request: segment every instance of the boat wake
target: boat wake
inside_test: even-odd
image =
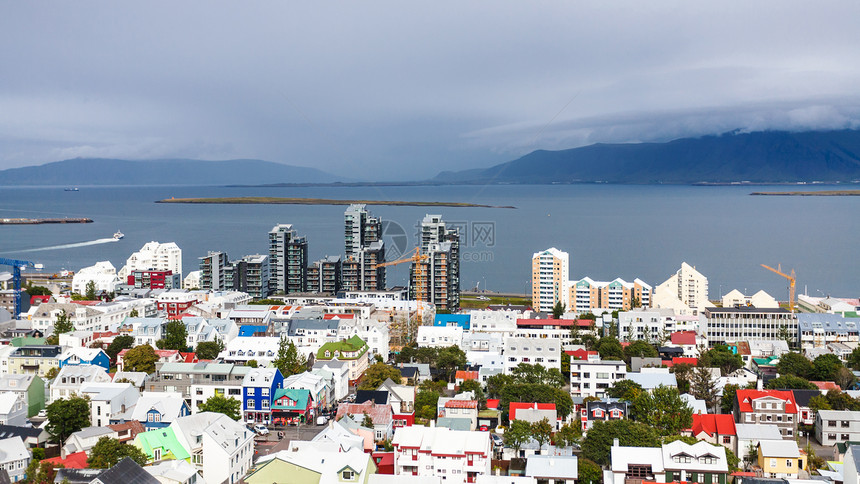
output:
[[[82,247],[102,244],[109,243],[118,242],[119,239],[111,237],[109,238],[103,238],[90,241],[67,244],[45,247],[3,252],[1,253],[24,253],[45,251],[66,249]]]

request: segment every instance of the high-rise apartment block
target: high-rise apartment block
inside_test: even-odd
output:
[[[655,288],[653,306],[672,308],[684,315],[687,311],[698,315],[711,305],[708,299],[708,279],[689,264],[683,262],[680,269],[667,280]]]
[[[270,289],[270,273],[269,260],[268,256],[256,254],[246,256],[239,260],[232,262],[225,267],[225,285],[227,289],[244,292],[256,299],[260,299],[268,297]]]
[[[563,305],[566,298],[566,289],[569,278],[569,254],[554,248],[550,248],[541,252],[535,253],[532,258],[532,306],[539,311],[551,312],[557,302],[562,301]]]
[[[308,248],[307,239],[303,236],[298,236],[291,224],[277,224],[269,233],[269,244],[270,292],[274,294],[281,294],[302,293],[307,291],[307,280]]]
[[[457,230],[447,228],[441,216],[427,214],[421,223],[421,240],[420,253],[425,257],[420,261],[413,263],[410,272],[410,299],[420,300],[434,304],[438,310],[454,311],[459,309],[460,298],[459,269],[459,234]]]
[[[209,251],[206,257],[199,257],[200,261],[199,265],[200,271],[200,289],[205,290],[218,291],[222,291],[226,289],[225,280],[225,269],[229,264],[227,253],[219,252]]]
[[[637,278],[632,283],[619,278],[609,282],[595,281],[586,277],[577,281],[571,281],[567,286],[567,300],[563,302],[568,310],[578,312],[585,312],[600,308],[616,310],[629,310],[635,307],[650,307],[652,286]]]
[[[344,290],[385,290],[385,267],[376,267],[385,261],[385,248],[382,239],[382,223],[380,218],[371,216],[364,204],[351,204],[344,213],[345,227],[345,258],[342,264],[342,286]]]
[[[317,261],[316,261],[308,267],[307,274],[308,281],[306,289],[310,292],[334,295],[338,293],[341,289],[342,267],[342,262],[340,256],[329,256]]]

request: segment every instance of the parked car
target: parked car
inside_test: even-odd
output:
[[[255,424],[253,428],[254,432],[258,434],[259,435],[268,435],[269,433],[269,429],[263,424]]]
[[[47,418],[46,409],[42,409],[38,411],[37,417],[42,418]]]
[[[328,419],[326,416],[321,415],[316,418],[316,424],[319,425],[324,425],[327,423]]]
[[[503,445],[503,441],[502,437],[496,434],[491,434],[492,442],[493,440],[494,447],[502,447]]]

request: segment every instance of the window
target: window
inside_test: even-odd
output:
[[[788,459],[786,461],[786,466],[787,468],[791,468],[794,460]]]
[[[773,458],[771,458],[770,461],[770,467],[772,468],[776,468],[777,466],[777,459]]]
[[[269,400],[267,399],[263,399],[261,402],[261,408],[264,410],[268,410],[269,408]]]
[[[261,391],[262,396],[269,396],[270,389],[268,388],[263,388]]]
[[[723,444],[730,444],[731,442],[731,437],[729,436],[724,436],[723,439]]]
[[[247,399],[246,404],[246,408],[249,409],[253,410],[254,408],[254,400],[252,399]]]
[[[255,395],[255,388],[247,388],[247,394],[248,396],[252,396]]]
[[[342,473],[342,479],[345,480],[352,480],[354,479],[354,475],[353,471],[349,470],[344,470]]]

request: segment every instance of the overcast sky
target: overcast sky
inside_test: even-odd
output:
[[[132,158],[186,157],[204,159],[255,158],[319,168],[356,179],[413,179],[434,176],[439,170],[481,167],[513,159],[535,149],[563,149],[599,142],[655,141],[734,130],[847,128],[860,126],[860,1],[754,1],[722,2],[614,1],[574,2],[505,1],[229,2],[210,1],[83,2],[2,1],[0,11],[0,169],[82,156]]]

